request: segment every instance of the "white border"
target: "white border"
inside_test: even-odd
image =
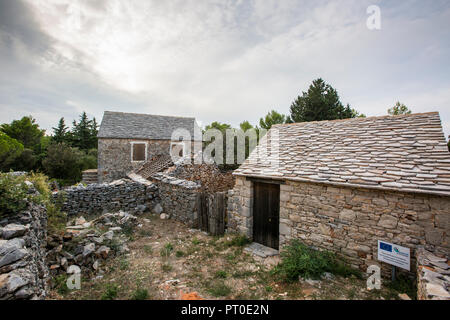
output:
[[[130,158],[132,163],[137,163],[146,162],[147,160],[148,154],[148,142],[146,141],[134,141],[130,142],[131,147],[130,154]],[[133,158],[133,154],[134,144],[145,144],[145,160],[134,161]]]

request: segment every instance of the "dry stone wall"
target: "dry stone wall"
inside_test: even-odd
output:
[[[66,212],[70,216],[82,214],[85,215],[123,210],[129,212],[143,212],[151,208],[157,200],[158,196],[158,190],[156,185],[152,184],[148,185],[126,179],[121,179],[109,184],[93,184],[86,186],[76,186],[53,194],[54,201],[58,201],[59,196],[63,195],[62,211]]]
[[[417,263],[417,296],[419,300],[450,300],[450,261],[445,257],[435,255],[421,247],[416,251]]]
[[[412,268],[414,268],[414,250],[420,245],[435,253],[448,256],[450,252],[450,197],[375,190],[361,188],[335,187],[323,184],[286,181],[280,188],[280,248],[292,239],[297,238],[301,239],[307,244],[317,248],[330,250],[343,256],[355,267],[365,270],[371,264],[380,264],[377,260],[377,240],[382,240],[398,244],[412,249]],[[237,231],[251,238],[253,222],[253,191],[251,182],[242,177],[237,177],[235,188],[229,194],[229,229]],[[389,273],[390,267],[383,263],[382,268],[384,274]]]
[[[29,202],[27,210],[23,211],[12,217],[4,219],[0,221],[0,300],[21,299],[44,299],[47,291],[48,271],[45,257],[46,253],[45,248],[46,244],[47,214],[45,207]]]
[[[172,218],[187,224],[189,227],[196,227],[197,219],[197,196],[200,186],[194,182],[176,178],[160,173],[151,176],[154,183],[158,186],[160,203],[163,209],[163,212],[167,214]]]

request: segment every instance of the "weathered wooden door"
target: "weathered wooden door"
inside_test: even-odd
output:
[[[263,183],[259,182],[254,182],[254,197],[253,220],[253,240],[256,242],[275,249],[279,250],[279,214],[280,192],[280,186],[276,184]]]

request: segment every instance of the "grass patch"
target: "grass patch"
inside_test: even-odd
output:
[[[181,258],[181,257],[185,256],[185,253],[183,251],[177,250],[175,254],[177,258]]]
[[[218,272],[217,270],[214,277],[219,279],[223,279],[227,278],[227,272],[223,270],[219,270]]]
[[[148,290],[146,289],[139,288],[135,290],[132,295],[132,300],[145,300],[149,298]]]
[[[161,266],[162,271],[167,272],[169,272],[173,270],[173,268],[170,264],[166,263]]]
[[[216,282],[212,283],[212,286],[208,288],[208,291],[212,296],[217,297],[223,297],[227,296],[232,292],[231,288],[226,285],[223,281],[218,281],[220,282]]]
[[[148,245],[144,245],[143,249],[145,253],[151,255],[153,253],[153,249],[152,246]]]
[[[119,287],[115,284],[108,284],[104,292],[101,297],[101,300],[114,300],[117,296]]]
[[[225,246],[230,247],[234,246],[241,247],[242,247],[252,242],[245,236],[241,235],[238,235],[234,237],[231,240],[227,241],[224,242]]]
[[[386,284],[386,286],[389,290],[389,298],[398,299],[398,293],[406,293],[411,299],[416,300],[417,298],[417,290],[416,281],[413,279],[404,274],[398,274],[395,281],[391,281]]]
[[[199,245],[201,242],[202,241],[196,238],[195,238],[193,239],[192,240],[192,244],[197,245]]]
[[[55,287],[56,287],[59,294],[64,295],[68,293],[69,292],[69,288],[67,286],[67,276],[63,274],[61,274],[56,277],[55,278]]]
[[[127,270],[129,266],[129,264],[128,260],[124,259],[121,259],[119,263],[120,270]]]
[[[362,278],[361,273],[357,270],[351,268],[337,258],[333,253],[326,251],[321,251],[310,248],[298,240],[293,240],[290,245],[286,246],[281,253],[282,260],[277,266],[272,269],[272,274],[279,276],[283,280],[287,282],[297,282],[300,276],[306,279],[320,279],[325,272],[329,272],[333,274],[347,277],[354,275],[359,278]]]
[[[143,229],[139,230],[139,235],[142,237],[148,237],[152,236],[152,232],[149,230],[141,230]]]
[[[172,244],[171,243],[167,243],[160,251],[160,255],[163,257],[169,257],[174,248]]]

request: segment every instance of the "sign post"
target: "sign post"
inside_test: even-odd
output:
[[[378,240],[378,260],[392,265],[392,279],[394,282],[395,278],[396,271],[395,267],[397,267],[410,271],[410,249],[405,247],[400,246],[390,243]]]

